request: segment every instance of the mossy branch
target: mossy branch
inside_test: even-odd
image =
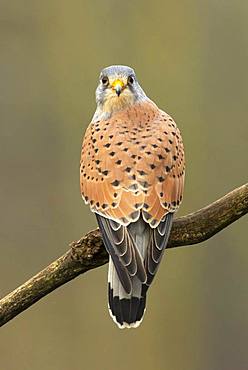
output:
[[[0,327],[25,310],[39,300],[60,286],[91,269],[98,267],[108,262],[108,255],[103,246],[101,237],[98,228],[88,233],[77,242],[73,242],[69,245],[69,249],[66,253],[5,297],[0,300]],[[248,183],[229,193],[220,199],[206,207],[186,216],[175,219],[167,248],[171,248],[195,244],[199,243],[211,237],[244,215],[248,212]]]

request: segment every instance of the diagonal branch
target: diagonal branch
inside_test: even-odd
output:
[[[46,295],[79,275],[89,270],[100,266],[108,262],[108,256],[103,246],[101,237],[98,229],[88,233],[79,240],[70,244],[69,249],[66,253],[5,297],[0,300],[0,327],[25,310]],[[167,248],[171,248],[189,245],[196,244],[208,239],[244,215],[248,212],[248,183],[229,193],[220,199],[206,207],[186,216],[178,218],[174,221],[169,241]]]

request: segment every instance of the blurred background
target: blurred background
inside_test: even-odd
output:
[[[100,69],[111,64],[126,64],[134,67],[142,87],[155,102],[174,117],[182,132],[186,150],[187,172],[184,202],[179,214],[189,213],[213,201],[234,188],[247,182],[248,157],[247,152],[248,129],[247,116],[248,82],[248,35],[247,30],[248,2],[216,0],[179,2],[170,0],[136,1],[64,1],[54,0],[34,1],[0,0],[0,162],[1,170],[0,193],[0,296],[5,295],[66,251],[69,243],[96,226],[95,218],[81,200],[79,189],[79,161],[82,136],[95,110],[94,94]],[[245,217],[201,245],[167,251],[148,298],[148,308],[142,325],[138,330],[120,331],[110,319],[107,308],[107,265],[91,271],[53,292],[2,328],[0,334],[0,370],[77,370],[81,369],[98,370],[131,369],[154,370],[244,370],[248,368],[248,301],[247,282],[248,276],[247,219]]]

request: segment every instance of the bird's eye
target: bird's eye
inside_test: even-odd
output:
[[[128,84],[131,84],[131,86],[134,82],[134,78],[131,74],[128,78]]]
[[[102,77],[101,81],[104,86],[108,86],[109,82],[108,78],[109,77],[106,76]]]

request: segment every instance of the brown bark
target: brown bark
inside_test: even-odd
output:
[[[108,262],[108,256],[103,246],[100,234],[98,229],[88,233],[79,240],[70,244],[69,249],[66,253],[5,297],[0,300],[0,327],[25,310],[46,295],[67,282],[91,269],[98,267]],[[211,237],[244,215],[248,212],[248,183],[229,193],[220,199],[206,207],[186,216],[175,219],[167,248],[171,248],[195,244],[199,243]]]

